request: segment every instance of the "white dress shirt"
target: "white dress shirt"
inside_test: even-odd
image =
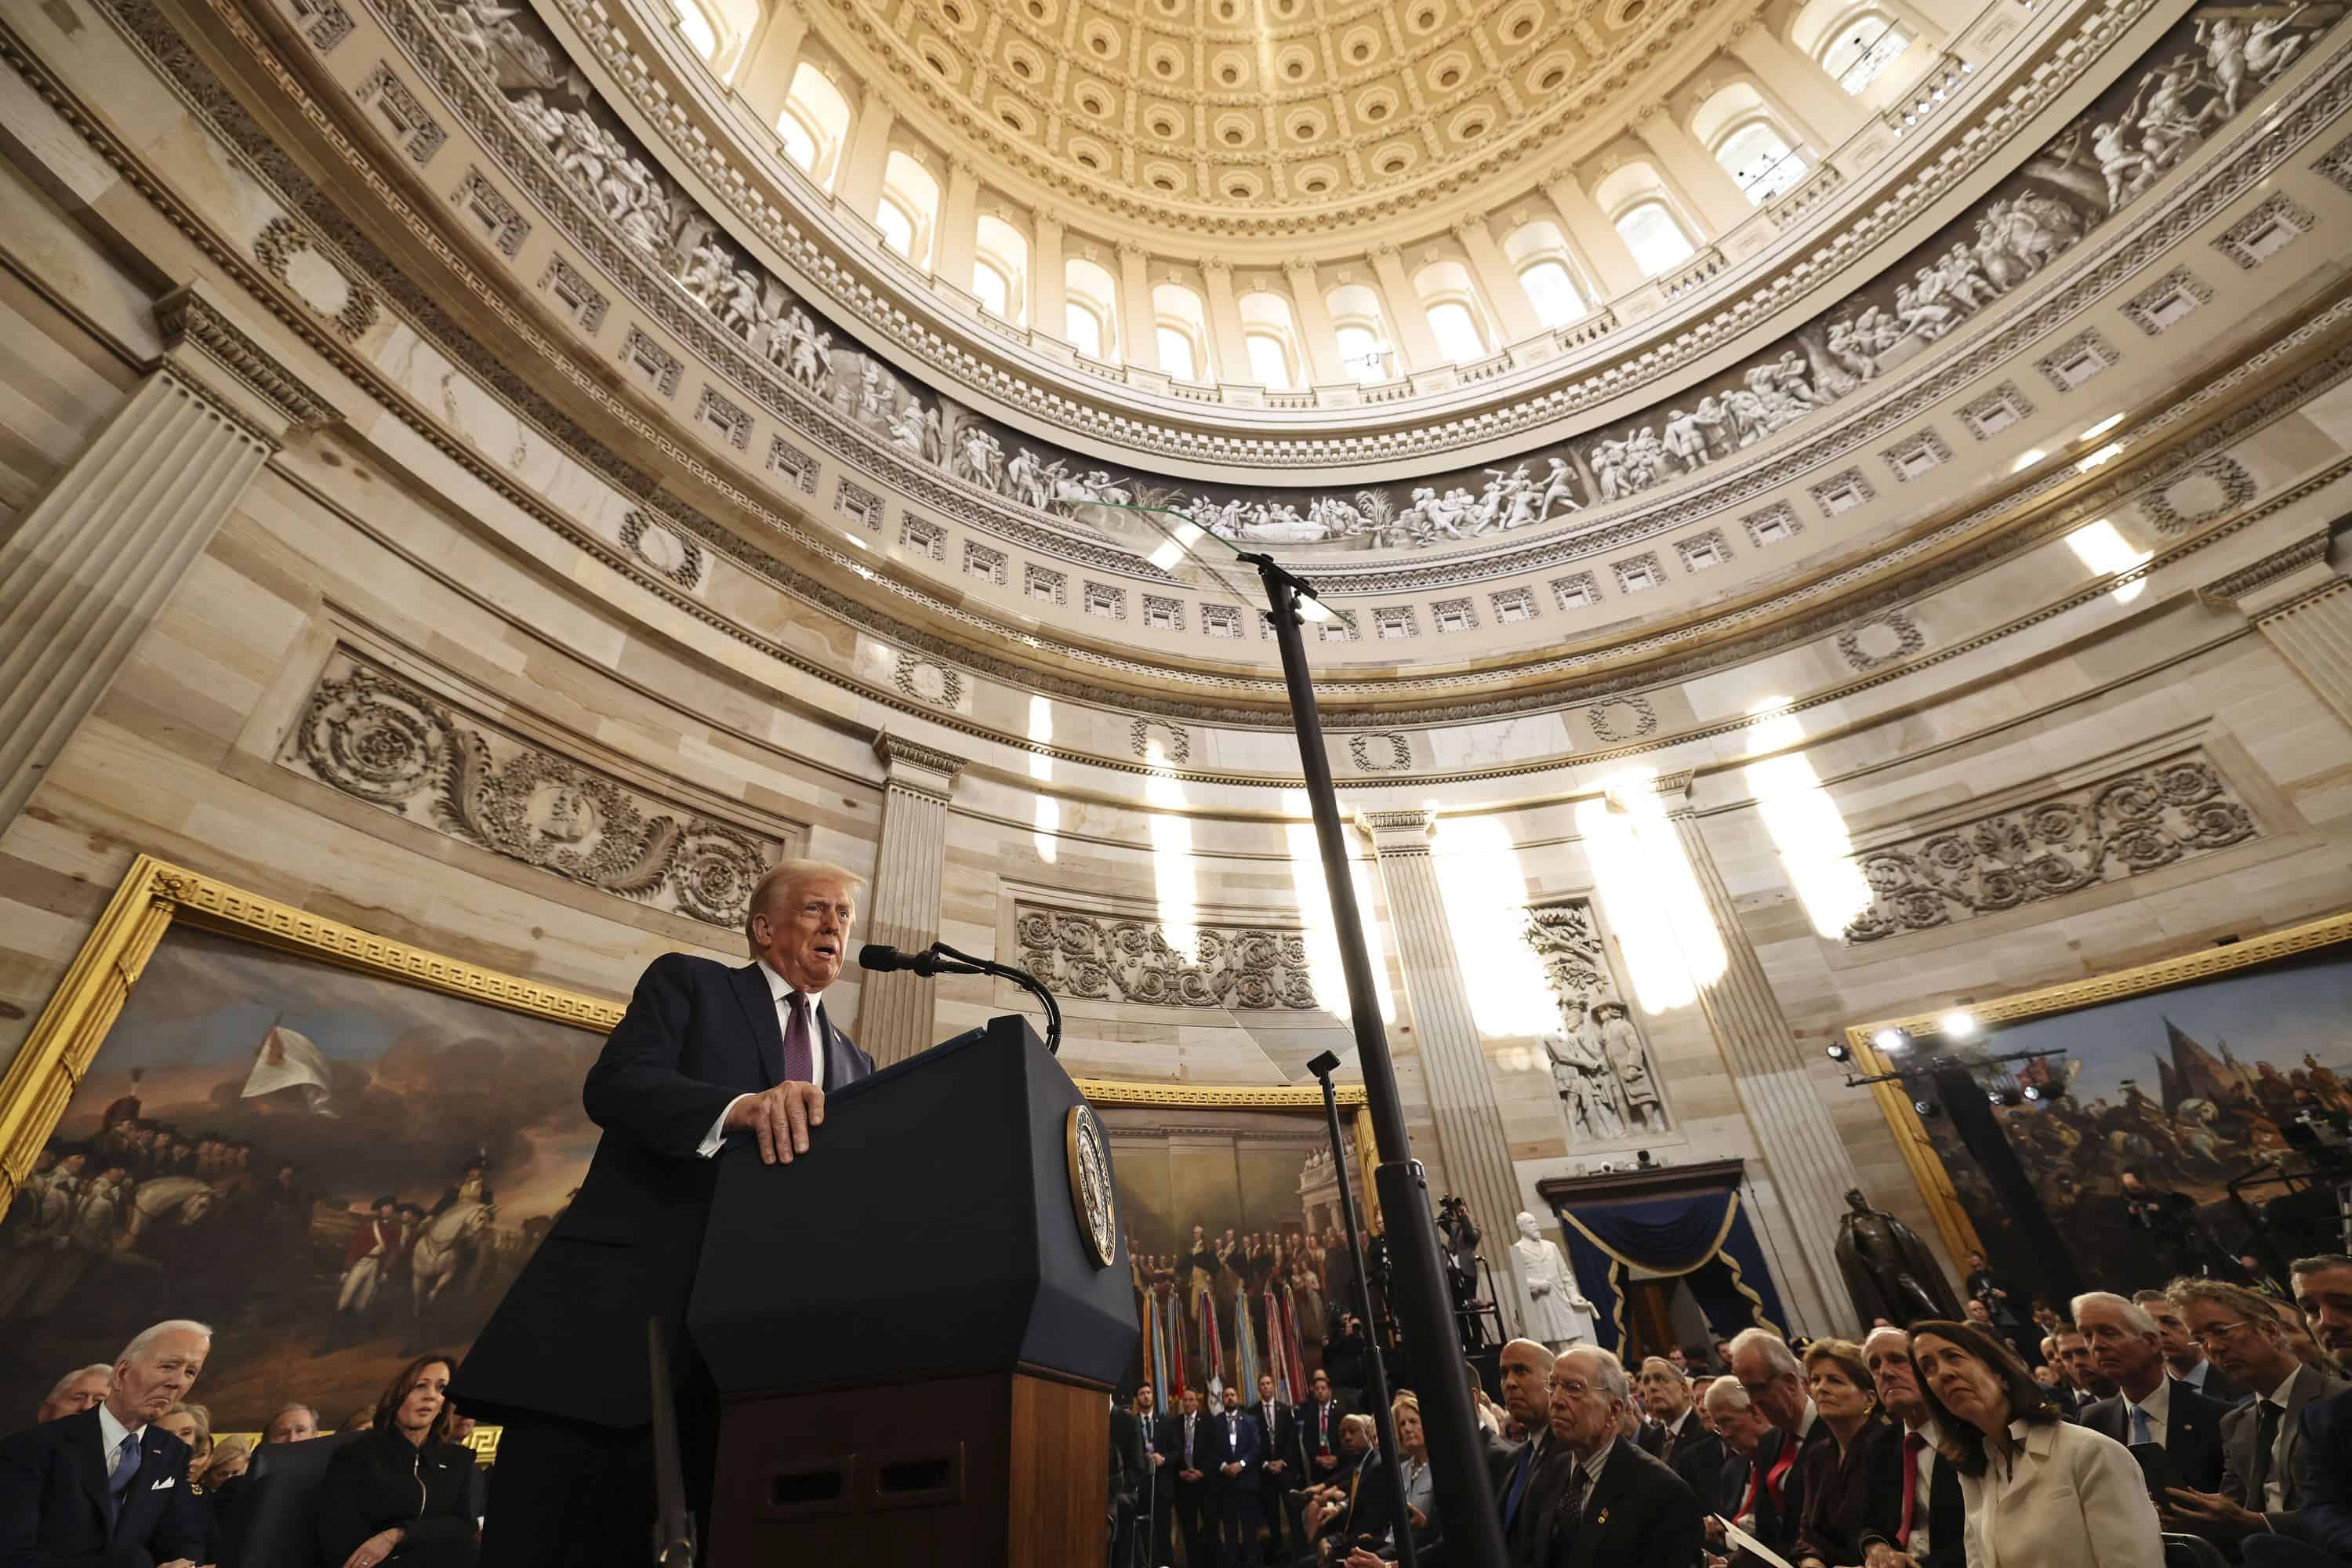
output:
[[[2290,1455],[2294,1434],[2293,1425],[2284,1418],[2284,1413],[2292,1408],[2291,1393],[2301,1369],[2299,1364],[2283,1383],[2265,1396],[2265,1402],[2275,1405],[2283,1413],[2273,1444],[2263,1499],[2255,1500],[2258,1511],[2272,1512],[2284,1510],[2285,1482],[2290,1474]]]
[[[810,1081],[820,1091],[825,1087],[825,1044],[816,995],[796,992],[763,958],[756,962],[777,1006],[779,1026],[788,1037],[794,1008],[803,1009],[811,1054]],[[697,1150],[700,1158],[714,1157],[724,1145],[726,1122],[737,1105],[753,1095],[738,1095],[722,1111]]]
[[[1931,1417],[1916,1429],[1917,1434],[1926,1440],[1913,1459],[1916,1473],[1913,1507],[1913,1527],[1908,1542],[1902,1544],[1902,1550],[1916,1561],[1924,1558],[1932,1547],[1931,1521],[1935,1467],[1939,1461],[1940,1427]]]
[[[125,1437],[142,1437],[146,1427],[144,1424],[136,1428],[126,1427],[102,1401],[98,1406],[101,1443],[101,1470],[110,1482]]]
[[[2126,1441],[2151,1441],[2158,1445],[2166,1445],[2168,1418],[2170,1378],[2167,1376],[2160,1379],[2155,1391],[2143,1401],[2132,1402],[2126,1399],[2125,1413]],[[2145,1439],[2140,1438],[2135,1429],[2137,1424],[2132,1417],[2131,1411],[2135,1407],[2145,1413],[2147,1420],[2148,1434]]]
[[[2020,1449],[2006,1458],[1990,1452],[1985,1474],[1961,1477],[1966,1515],[1965,1537],[1967,1568],[2159,1568],[2165,1561],[2158,1521],[2139,1467],[2125,1446],[2088,1427],[2063,1422],[2012,1423],[2010,1431]]]

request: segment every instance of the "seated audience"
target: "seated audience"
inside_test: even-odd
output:
[[[211,1330],[201,1323],[176,1319],[155,1324],[135,1337],[112,1367],[110,1390],[97,1405],[35,1426],[0,1441],[0,1563],[28,1568],[89,1563],[94,1568],[154,1563],[163,1568],[192,1568],[207,1562],[201,1513],[187,1484],[188,1446],[161,1423],[193,1384],[210,1349]]]
[[[2003,1343],[1975,1327],[1948,1321],[1926,1320],[1912,1324],[1913,1359],[1927,1407],[1962,1478],[1968,1568],[2158,1568],[2165,1559],[2158,1519],[2137,1461],[2123,1445],[2087,1426],[2064,1422],[2052,1400]]]
[[[352,1412],[336,1430],[340,1433],[371,1430],[374,1424],[374,1412],[372,1406]]]
[[[457,1365],[453,1357],[427,1353],[412,1361],[392,1380],[376,1405],[372,1430],[334,1452],[320,1483],[317,1505],[319,1539],[325,1568],[373,1568],[389,1561],[404,1568],[470,1568],[477,1562],[478,1523],[472,1510],[473,1454],[447,1441],[453,1413],[445,1394]]]
[[[1922,1394],[1912,1358],[1910,1334],[1902,1329],[1874,1329],[1864,1342],[1864,1355],[1882,1409],[1901,1426],[1900,1462],[1893,1530],[1866,1529],[1861,1538],[1863,1568],[1893,1568],[1897,1559],[1907,1558],[1916,1568],[1965,1568],[1966,1550],[1963,1524],[1965,1510],[1958,1473],[1942,1449],[1943,1438]]]
[[[205,1470],[205,1487],[216,1495],[230,1482],[246,1474],[249,1466],[253,1446],[251,1439],[240,1436],[218,1439]]]
[[[1318,1556],[1342,1560],[1356,1547],[1372,1548],[1389,1533],[1393,1521],[1387,1484],[1379,1472],[1381,1460],[1377,1448],[1375,1422],[1369,1415],[1356,1414],[1344,1417],[1340,1426],[1345,1463],[1335,1482],[1309,1489],[1305,1514],[1305,1531]]]
[[[1864,1535],[1885,1535],[1895,1528],[1901,1485],[1902,1446],[1888,1420],[1878,1411],[1873,1377],[1858,1345],[1834,1339],[1815,1342],[1803,1358],[1809,1393],[1832,1441],[1811,1447],[1801,1456],[1803,1510],[1791,1559],[1801,1567],[1860,1563]]]
[[[68,1373],[54,1386],[39,1406],[36,1415],[36,1424],[44,1423],[96,1407],[105,1398],[111,1383],[111,1367],[102,1363],[94,1363]]]
[[[2158,1325],[2162,1351],[2170,1375],[2200,1394],[2225,1405],[2238,1405],[2252,1396],[2252,1392],[2210,1358],[2191,1335],[2178,1306],[2167,1289],[2145,1289],[2134,1292],[2130,1300],[2147,1311]]]
[[[2293,1338],[2299,1324],[2306,1340],[2315,1336],[2315,1343],[2325,1356],[2352,1363],[2352,1258],[2335,1253],[2298,1259],[2290,1266],[2294,1304],[2277,1303],[2276,1310]],[[2351,1363],[2339,1370],[2352,1373]],[[2323,1371],[2339,1371],[2324,1365]]]
[[[2247,1534],[2240,1544],[2246,1568],[2340,1568],[2352,1559],[2352,1392],[2305,1402],[2301,1411],[2299,1443],[2301,1504],[2294,1534],[2277,1531]],[[2338,1254],[2299,1258],[2291,1265],[2290,1280],[2296,1300],[2329,1352],[2352,1352],[2352,1258]]]
[[[2101,1373],[2116,1383],[2118,1394],[2084,1407],[2081,1424],[2126,1445],[2154,1444],[2163,1448],[2179,1482],[2202,1493],[2219,1490],[2222,1461],[2220,1421],[2227,1407],[2204,1396],[2168,1373],[2156,1321],[2145,1310],[2121,1295],[2094,1291],[2075,1298],[2072,1309]]]
[[[1803,1367],[1789,1342],[1759,1327],[1739,1333],[1731,1343],[1731,1366],[1752,1405],[1771,1423],[1772,1428],[1760,1441],[1750,1465],[1747,1489],[1738,1509],[1741,1525],[1775,1553],[1786,1558],[1793,1549],[1803,1513],[1803,1472],[1798,1461],[1803,1449],[1833,1441],[1803,1385]]]
[[[216,1563],[220,1557],[220,1532],[212,1495],[205,1491],[201,1480],[212,1449],[209,1411],[205,1405],[184,1402],[174,1404],[156,1424],[188,1445],[191,1454],[186,1480],[203,1521],[205,1546],[201,1559],[204,1563]]]
[[[1690,1379],[1668,1358],[1650,1357],[1643,1363],[1636,1384],[1651,1419],[1638,1439],[1642,1447],[1680,1475],[1711,1512],[1723,1463],[1722,1444],[1708,1427],[1704,1413],[1698,1408]]]
[[[1747,1493],[1751,1462],[1764,1437],[1772,1430],[1769,1421],[1754,1405],[1737,1378],[1727,1375],[1712,1380],[1700,1402],[1722,1447],[1723,1458],[1711,1489],[1695,1489],[1710,1514],[1737,1514]],[[1710,1539],[1719,1536],[1720,1527],[1709,1520]]]
[[[2207,1279],[2183,1279],[2174,1282],[2168,1296],[2186,1332],[2217,1365],[2217,1373],[2255,1391],[2255,1398],[2222,1416],[2223,1473],[2218,1493],[2174,1489],[2159,1509],[2168,1529],[2203,1536],[2231,1550],[2240,1550],[2248,1535],[2271,1532],[2300,1537],[2302,1497],[2302,1414],[2305,1407],[2351,1389],[2352,1384],[2305,1367],[2294,1354],[2266,1298],[2248,1289]]]
[[[293,1404],[285,1406],[273,1415],[265,1425],[262,1440],[266,1444],[278,1444],[311,1440],[320,1436],[319,1416],[315,1408],[302,1404]]]
[[[1391,1412],[1399,1455],[1399,1464],[1410,1526],[1417,1540],[1423,1540],[1435,1516],[1433,1475],[1431,1471],[1419,1400],[1412,1392],[1401,1392],[1392,1402]],[[1384,1544],[1393,1547],[1397,1529],[1393,1524]]]
[[[1504,1406],[1512,1426],[1528,1435],[1517,1444],[1497,1437],[1488,1440],[1487,1458],[1511,1568],[1527,1568],[1540,1563],[1549,1533],[1549,1511],[1563,1453],[1549,1426],[1550,1379],[1556,1363],[1552,1351],[1536,1342],[1521,1339],[1505,1344],[1499,1361]]]
[[[1696,1568],[1705,1542],[1699,1504],[1690,1488],[1664,1463],[1619,1436],[1631,1399],[1631,1386],[1621,1362],[1609,1351],[1579,1346],[1559,1355],[1552,1374],[1549,1422],[1569,1459],[1543,1561],[1547,1568]]]

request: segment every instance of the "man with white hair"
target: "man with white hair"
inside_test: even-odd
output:
[[[1711,1489],[1695,1488],[1709,1513],[1737,1513],[1747,1492],[1752,1458],[1772,1427],[1768,1418],[1756,1408],[1738,1379],[1727,1374],[1709,1381],[1698,1402],[1722,1447],[1723,1459]],[[1710,1537],[1719,1534],[1719,1527],[1709,1521]]]
[[[93,1363],[68,1373],[56,1384],[37,1409],[36,1423],[44,1423],[93,1408],[103,1401],[111,1385],[111,1367],[106,1363]]]
[[[2204,1493],[2219,1491],[2224,1454],[2220,1424],[2228,1407],[2198,1393],[2194,1387],[2168,1374],[2158,1326],[2146,1310],[2120,1294],[2092,1291],[2073,1299],[2074,1321],[2089,1345],[2097,1371],[2116,1383],[2118,1394],[2089,1404],[2080,1415],[2081,1425],[2127,1445],[2153,1443],[2164,1448],[2181,1484]]]
[[[1612,1352],[1593,1347],[1575,1347],[1559,1355],[1552,1373],[1549,1424],[1568,1455],[1566,1481],[1553,1510],[1545,1563],[1584,1568],[1679,1568],[1698,1563],[1705,1538],[1699,1500],[1686,1483],[1664,1463],[1619,1436],[1631,1407],[1631,1387],[1622,1365]]]
[[[1903,1452],[1906,1467],[1894,1531],[1884,1534],[1867,1528],[1860,1537],[1866,1568],[1893,1568],[1905,1558],[1917,1568],[1966,1568],[1965,1505],[1958,1471],[1942,1451],[1943,1437],[1924,1396],[1911,1355],[1911,1335],[1901,1328],[1880,1327],[1863,1341],[1864,1356],[1879,1404],[1904,1427]]]
[[[211,1330],[202,1323],[176,1319],[147,1328],[126,1347],[111,1370],[109,1390],[99,1404],[0,1439],[0,1563],[35,1565],[89,1563],[100,1568],[154,1563],[160,1568],[194,1568],[205,1550],[205,1519],[187,1485],[190,1447],[156,1423],[192,1386],[210,1349]]]
[[[751,962],[738,968],[677,952],[654,960],[586,1079],[583,1103],[603,1133],[581,1187],[481,1332],[448,1394],[472,1415],[506,1424],[481,1557],[504,1568],[592,1568],[640,1563],[655,1520],[646,1321],[657,1316],[667,1332],[688,1500],[707,1531],[719,1415],[716,1388],[685,1324],[720,1152],[731,1140],[754,1143],[763,1163],[791,1164],[819,1134],[827,1095],[871,1073],[872,1060],[827,1018],[821,994],[842,975],[861,879],[839,866],[799,859],[776,866],[751,889],[742,930]]]
[[[1755,1407],[1772,1424],[1773,1429],[1763,1437],[1751,1462],[1748,1489],[1738,1511],[1754,1521],[1750,1531],[1764,1544],[1784,1557],[1790,1556],[1803,1515],[1802,1454],[1816,1444],[1833,1440],[1804,1388],[1802,1366],[1784,1339],[1760,1326],[1743,1331],[1731,1341],[1729,1362],[1733,1373]]]

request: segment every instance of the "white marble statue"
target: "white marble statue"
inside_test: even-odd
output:
[[[1542,1342],[1556,1352],[1592,1339],[1594,1305],[1584,1296],[1559,1244],[1543,1237],[1533,1214],[1522,1212],[1516,1218],[1520,1238],[1512,1245],[1524,1293],[1522,1313],[1525,1337]]]

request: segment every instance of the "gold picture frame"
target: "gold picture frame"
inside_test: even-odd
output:
[[[609,1031],[623,1016],[623,1005],[493,971],[317,915],[144,853],[134,860],[0,1083],[0,1212],[5,1212],[38,1152],[55,1130],[161,940],[176,921],[359,972],[593,1031]]]
[[[1966,1005],[1980,1025],[1992,1026],[2043,1017],[2197,982],[2325,949],[2352,940],[2352,912],[2345,912],[2223,946],[2209,947],[2084,980],[2067,982]],[[1955,1260],[1983,1250],[1983,1242],[1962,1205],[1949,1174],[1902,1084],[1888,1080],[1869,1086],[1950,1256]],[[1844,1041],[1858,1072],[1870,1077],[1891,1071],[1888,1061],[1873,1042],[1878,1032],[1892,1027],[1916,1034],[1936,1034],[1945,1009],[1935,1012],[1885,1018],[1847,1026]]]
[[[1322,1113],[1324,1107],[1320,1087],[1217,1086],[1094,1079],[1074,1079],[1080,1092],[1097,1108],[1130,1107],[1216,1110],[1271,1110],[1296,1113]],[[1350,1111],[1358,1157],[1354,1195],[1364,1227],[1375,1235],[1384,1230],[1373,1178],[1378,1158],[1367,1090],[1361,1083],[1334,1085],[1336,1101],[1343,1111]]]

